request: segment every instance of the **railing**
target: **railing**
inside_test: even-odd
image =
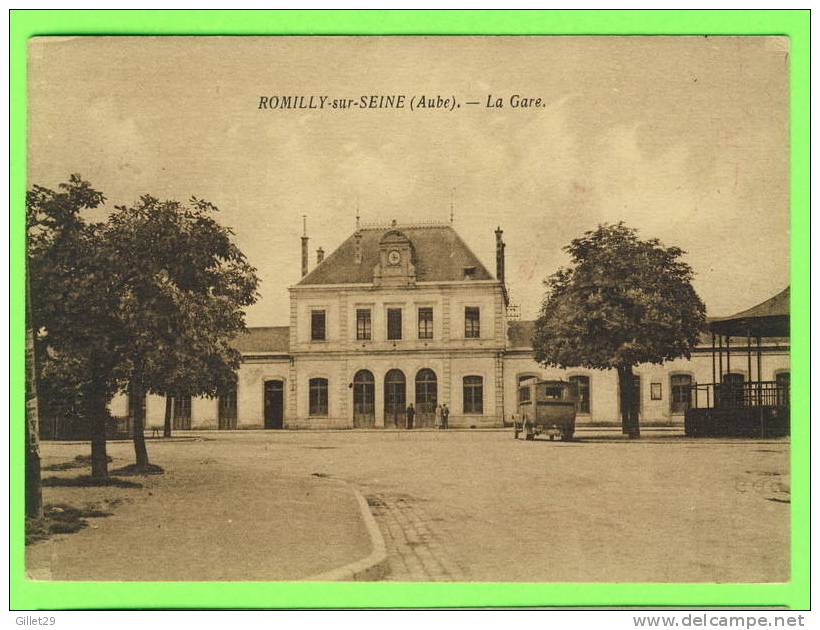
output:
[[[696,384],[689,386],[689,408],[723,408],[772,407],[790,407],[790,389],[788,384],[780,383],[773,381],[753,381],[742,383]]]

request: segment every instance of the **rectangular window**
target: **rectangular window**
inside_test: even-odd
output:
[[[463,409],[465,414],[483,414],[483,379],[479,376],[466,376],[463,380]]]
[[[418,339],[433,339],[433,309],[430,307],[423,307],[418,309]]]
[[[326,340],[325,310],[313,310],[311,313],[311,341],[322,341]]]
[[[371,340],[371,332],[372,328],[371,321],[371,313],[370,309],[357,309],[356,314],[356,340]]]
[[[480,338],[480,311],[479,307],[465,307],[465,338]]]
[[[399,308],[389,308],[387,311],[387,336],[388,340],[400,340],[402,337],[402,310]]]
[[[690,396],[692,381],[692,376],[684,374],[671,375],[670,391],[671,389],[671,413],[684,413],[690,407]]]
[[[328,383],[327,379],[321,378],[315,378],[309,380],[309,416],[328,416]]]

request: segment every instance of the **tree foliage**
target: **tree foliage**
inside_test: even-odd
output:
[[[139,375],[145,390],[158,394],[215,395],[232,380],[239,363],[239,353],[231,346],[231,340],[245,329],[244,309],[255,302],[258,282],[255,271],[235,244],[230,230],[218,224],[212,215],[218,211],[214,204],[194,198],[186,205],[173,201],[161,201],[146,194],[133,207],[117,206],[106,225],[105,236],[113,257],[128,262],[121,278],[120,301],[121,319],[128,341],[128,375]]]
[[[643,363],[659,363],[679,357],[689,357],[705,324],[705,307],[692,286],[693,270],[681,258],[685,252],[677,247],[666,247],[657,239],[641,240],[635,230],[619,222],[615,225],[605,224],[572,241],[564,250],[570,255],[570,265],[560,269],[545,280],[546,292],[535,327],[533,343],[536,361],[564,368],[580,366],[597,369],[617,369],[624,379],[631,378],[631,367]]]
[[[77,175],[73,175],[56,190],[35,185],[26,195],[27,251],[32,323],[36,336],[36,365],[42,415],[78,416],[85,420],[87,432],[92,435],[92,474],[99,476],[107,475],[107,460],[105,452],[105,434],[108,417],[106,404],[123,384],[124,373],[118,368],[122,341],[121,329],[117,316],[117,295],[111,290],[115,283],[115,270],[109,265],[102,235],[103,223],[86,221],[81,213],[100,207],[105,197]]]
[[[233,241],[233,233],[215,220],[216,206],[195,197],[185,204],[144,195],[132,206],[116,206],[104,221],[88,222],[81,212],[101,206],[105,197],[75,174],[57,192],[35,185],[27,197],[28,238],[35,322],[46,359],[41,367],[45,390],[54,404],[79,406],[87,417],[100,412],[117,392],[214,396],[232,383],[240,358],[230,341],[245,329],[244,309],[257,300],[257,274]],[[138,465],[148,464],[139,417],[134,432]]]

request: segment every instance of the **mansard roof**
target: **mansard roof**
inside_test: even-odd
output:
[[[439,225],[406,226],[401,225],[377,228],[362,228],[348,238],[300,281],[297,285],[325,285],[372,282],[374,268],[379,262],[380,245],[384,239],[389,242],[401,235],[409,239],[413,247],[417,282],[442,281],[460,281],[465,279],[465,268],[473,268],[470,280],[491,280],[495,279],[451,226]],[[356,262],[356,233],[360,234],[361,263]]]

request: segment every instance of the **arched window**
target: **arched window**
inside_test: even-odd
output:
[[[463,380],[463,409],[465,414],[483,414],[483,378],[480,376],[465,376]]]
[[[691,405],[691,386],[693,382],[692,376],[688,374],[672,374],[670,377],[670,389],[671,395],[670,402],[672,414],[683,414]]]
[[[517,379],[519,386],[526,381],[539,378],[539,375],[535,373],[523,373],[518,375]]]
[[[591,399],[590,380],[589,376],[581,375],[570,376],[568,380],[576,385],[578,396],[578,412],[584,414],[589,414],[591,407],[590,401]]]
[[[328,416],[328,380],[324,378],[313,378],[309,380],[309,416]]]

